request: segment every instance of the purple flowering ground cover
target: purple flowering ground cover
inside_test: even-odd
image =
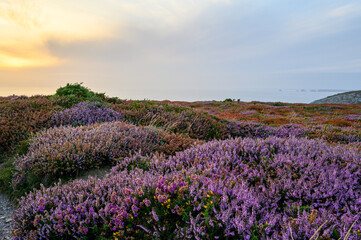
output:
[[[76,180],[66,184],[59,183],[53,187],[36,190],[23,197],[15,214],[15,225],[14,232],[16,239],[262,239],[361,239],[361,153],[354,149],[339,145],[332,146],[322,141],[305,139],[269,137],[265,139],[238,138],[219,141],[213,141],[179,152],[174,157],[156,154],[152,156],[133,155],[122,160],[102,179]]]
[[[108,164],[113,165],[120,159],[141,151],[142,154],[149,154],[157,151],[171,154],[176,151],[181,151],[191,146],[196,141],[178,134],[171,134],[155,128],[139,127],[123,122],[107,122],[99,124],[97,123],[90,125],[77,127],[65,126],[52,128],[39,132],[28,140],[29,145],[27,153],[21,156],[15,158],[14,165],[16,169],[12,182],[14,189],[21,189],[28,185],[35,185],[45,179],[46,181],[51,182],[60,177],[65,177],[74,176],[83,171],[100,167]]]
[[[237,137],[261,138],[265,138],[273,136],[284,138],[291,137],[291,136],[298,137],[306,137],[314,139],[322,139],[327,141],[331,143],[342,143],[347,144],[361,141],[361,131],[352,127],[342,127],[323,125],[317,125],[310,127],[306,127],[295,124],[287,124],[279,126],[271,126],[254,122],[247,122],[231,121],[227,123],[227,131],[230,136]]]
[[[63,126],[67,125],[76,126],[89,125],[95,123],[107,122],[120,121],[124,121],[124,116],[119,112],[113,110],[108,107],[102,103],[85,101],[78,103],[72,107],[56,113],[53,116],[50,122],[52,126]]]
[[[4,165],[0,165],[0,189],[7,185],[13,197],[25,196],[18,202],[13,231],[15,239],[253,239],[361,239],[361,149],[360,114],[355,110],[339,105],[336,114],[323,114],[322,120],[307,125],[293,119],[310,113],[309,107],[291,105],[292,109],[302,108],[303,114],[282,115],[290,106],[277,106],[277,114],[266,114],[261,105],[246,104],[247,111],[240,118],[232,117],[223,119],[181,104],[147,101],[109,101],[105,98],[100,102],[89,101],[66,105],[68,109],[56,101],[46,97],[36,98],[26,101],[27,117],[25,122],[23,111],[17,118],[12,117],[18,108],[7,108],[2,117],[4,137],[2,143],[9,143],[16,154]],[[115,166],[101,179],[94,177],[87,180],[73,179],[104,166]],[[5,99],[5,105],[14,106],[29,99],[21,97],[13,100]],[[332,107],[319,105],[316,109],[329,111]],[[17,132],[8,131],[9,127]]]

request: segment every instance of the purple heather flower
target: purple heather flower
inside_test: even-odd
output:
[[[151,205],[151,201],[146,198],[143,200],[143,201],[146,207],[149,207]]]

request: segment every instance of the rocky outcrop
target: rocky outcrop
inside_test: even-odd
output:
[[[330,103],[333,104],[361,104],[361,90],[359,91],[354,91],[336,94],[325,98],[314,101],[311,103],[318,104]]]

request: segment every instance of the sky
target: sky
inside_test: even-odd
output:
[[[81,82],[92,90],[125,99],[216,100],[221,100],[229,97],[248,101],[252,100],[306,102],[330,95],[337,92],[361,89],[361,1],[312,0],[296,1],[274,0],[68,0],[0,0],[0,96],[17,95],[54,94],[56,89],[69,83]]]

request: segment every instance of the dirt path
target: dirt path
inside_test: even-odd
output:
[[[11,225],[13,221],[12,218],[12,214],[14,209],[13,207],[10,203],[7,197],[0,193],[0,240],[5,240],[12,239],[11,230]]]

